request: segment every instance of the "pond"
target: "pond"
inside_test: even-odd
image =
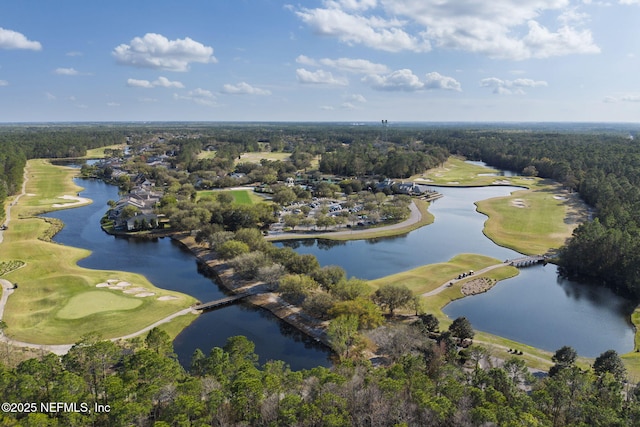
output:
[[[567,280],[559,280],[554,264],[523,269],[517,277],[501,282],[491,292],[451,302],[443,311],[450,317],[466,316],[475,328],[553,352],[564,345],[573,346],[581,356],[594,357],[609,349],[624,353],[633,350],[634,330],[628,319],[636,304],[614,294],[610,290]],[[522,189],[517,187],[497,187],[463,188],[440,187],[436,189],[445,196],[433,202],[429,210],[435,215],[435,222],[403,236],[363,241],[336,242],[317,240],[302,240],[277,243],[295,248],[296,252],[314,254],[322,265],[339,265],[347,271],[348,275],[368,279],[374,279],[432,263],[444,262],[461,253],[473,253],[491,256],[500,260],[516,258],[521,254],[497,245],[481,233],[486,217],[475,210],[474,201],[503,196]]]
[[[65,228],[55,236],[54,241],[67,245],[91,250],[92,254],[79,262],[79,266],[94,269],[129,271],[143,274],[157,287],[187,293],[203,302],[223,297],[225,293],[211,279],[199,273],[195,257],[179,244],[168,238],[151,240],[116,237],[107,234],[100,229],[100,220],[108,208],[107,201],[119,199],[117,187],[95,180],[76,180],[77,184],[85,188],[79,195],[92,199],[93,203],[87,206],[48,213],[44,216],[59,218],[65,223]],[[236,335],[244,335],[256,344],[256,351],[262,364],[268,360],[283,360],[295,370],[331,365],[329,350],[278,319],[266,310],[247,305],[237,304],[202,314],[175,339],[174,347],[182,365],[188,368],[192,354],[198,347],[206,354],[214,347],[223,347],[228,337]]]

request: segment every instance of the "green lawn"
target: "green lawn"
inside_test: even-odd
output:
[[[279,160],[284,161],[289,160],[291,153],[280,152],[260,151],[262,152],[251,152],[245,153],[241,155],[240,159],[236,160],[236,163],[260,163],[260,160],[265,159],[273,161]]]
[[[234,199],[234,203],[244,205],[252,205],[266,200],[257,195],[251,190],[247,190],[202,190],[197,192],[197,200],[209,196],[214,196],[220,192],[224,192],[232,195]]]
[[[50,204],[60,201],[59,196],[66,194],[75,195],[80,189],[71,181],[77,170],[52,165],[43,160],[30,160],[27,165],[28,178],[26,193],[12,209],[12,218],[9,229],[5,233],[5,240],[0,246],[0,261],[19,259],[27,263],[24,267],[6,274],[3,278],[19,284],[19,288],[9,297],[3,319],[7,324],[6,334],[12,338],[28,342],[43,344],[73,343],[85,334],[98,331],[105,338],[117,337],[135,332],[167,316],[191,305],[195,300],[190,296],[157,288],[142,275],[127,272],[92,270],[78,267],[76,262],[89,255],[89,251],[40,240],[51,226],[42,219],[31,215],[51,209]],[[137,287],[144,288],[155,295],[141,298],[118,291],[97,288],[96,285],[110,280],[126,281]],[[157,300],[160,296],[172,296],[177,299]]]
[[[91,159],[101,159],[105,157],[105,150],[110,149],[117,149],[124,150],[126,144],[117,144],[109,146],[92,149],[89,149],[84,157],[84,158]]]

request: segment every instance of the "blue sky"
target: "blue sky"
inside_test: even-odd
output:
[[[56,1],[12,0],[0,4],[0,122],[79,121],[354,121],[586,121],[639,122],[640,111],[640,0],[305,0],[298,3],[272,0],[91,1],[61,0]]]

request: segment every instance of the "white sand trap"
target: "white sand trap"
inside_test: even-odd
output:
[[[71,206],[78,205],[90,202],[90,199],[85,198],[77,196],[68,195],[64,195],[58,198],[74,201],[70,203],[61,203],[63,204],[57,203],[52,205],[52,207],[67,207]]]
[[[511,201],[511,205],[518,208],[525,208],[527,207],[523,199],[513,199],[515,200]]]
[[[131,283],[124,281],[120,281],[114,286],[121,287],[127,287],[131,286]]]
[[[141,292],[143,293],[138,293],[133,296],[137,297],[146,297],[155,295],[155,293],[151,292]]]
[[[31,193],[26,193],[25,195],[29,197],[32,197],[36,195],[37,194]]]
[[[459,182],[457,181],[449,181],[448,184],[459,184]]]
[[[554,195],[553,198],[557,200],[567,200],[567,197],[562,196],[558,195]]]
[[[497,180],[492,183],[495,185],[510,185],[511,183],[510,181],[506,180]]]
[[[164,301],[175,300],[179,298],[175,296],[162,296],[157,298],[160,301]]]
[[[101,288],[105,287],[109,287],[109,283],[103,283],[105,282],[96,284],[96,287]]]
[[[147,289],[142,287],[136,287],[134,288],[130,288],[123,291],[126,294],[134,294],[142,292],[147,291]]]
[[[116,283],[122,281],[119,279],[109,279],[108,278],[107,283],[113,284],[111,283]]]

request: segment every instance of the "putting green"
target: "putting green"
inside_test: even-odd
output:
[[[138,307],[143,303],[140,298],[126,296],[107,291],[92,291],[76,295],[70,298],[66,304],[57,312],[56,317],[63,319],[77,319],[101,312],[130,310]]]

